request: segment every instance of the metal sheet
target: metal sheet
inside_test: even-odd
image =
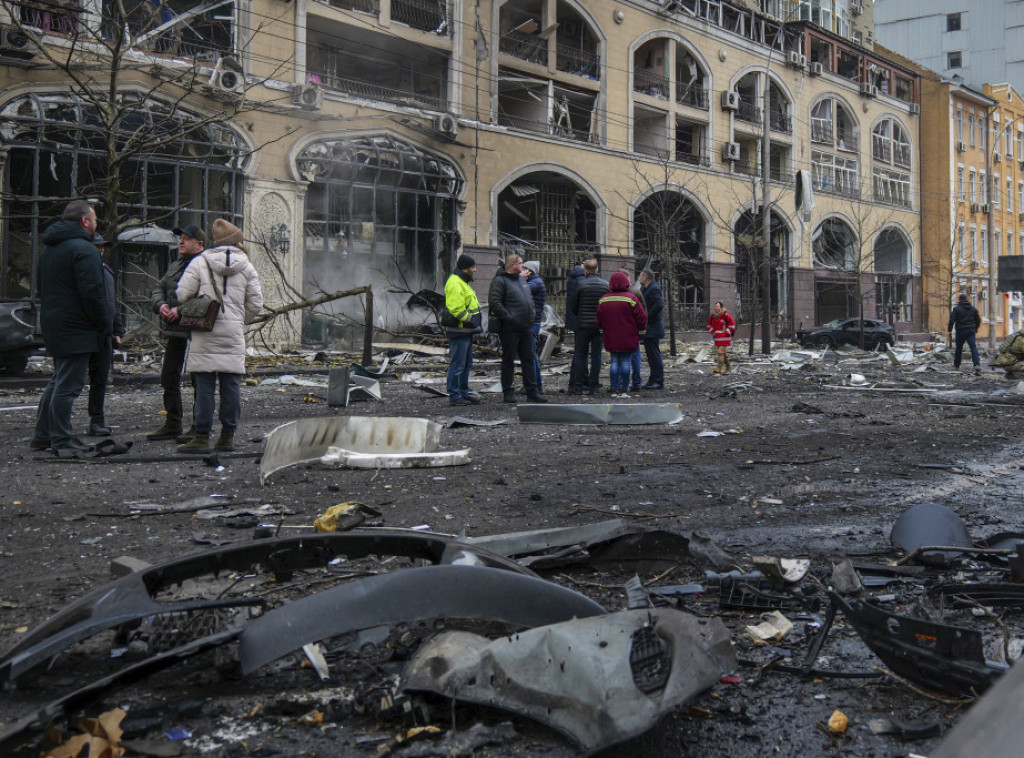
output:
[[[526,404],[517,406],[518,416],[521,423],[531,423],[573,425],[634,425],[675,423],[683,419],[682,404],[673,404],[636,403],[634,404],[555,404],[541,405]]]
[[[323,465],[335,465],[347,468],[376,469],[427,468],[464,465],[470,462],[469,449],[428,453],[366,454],[354,452],[336,447],[331,447],[326,454],[319,459]]]
[[[272,611],[246,625],[241,637],[240,656],[242,672],[249,673],[311,642],[396,624],[451,622],[465,619],[498,622],[520,629],[606,613],[600,605],[579,593],[541,579],[483,567],[461,565],[416,568],[362,579],[302,598]]]
[[[921,503],[908,508],[896,521],[891,531],[890,538],[892,544],[908,553],[912,553],[922,547],[937,546],[952,546],[969,548],[974,547],[961,520],[950,508],[934,503]],[[944,551],[931,551],[921,554],[920,561],[929,565],[946,566],[952,560],[960,557],[963,553]]]
[[[737,667],[727,628],[719,619],[701,619],[673,609],[624,611],[597,618],[579,619],[523,632],[492,641],[466,632],[446,632],[420,648],[407,667],[402,683],[406,690],[429,691],[461,701],[486,705],[530,717],[561,732],[591,754],[635,737],[652,727],[661,717],[709,687]],[[635,635],[648,624],[667,646],[667,680],[663,685],[646,688],[631,662]]]
[[[435,563],[472,562],[533,576],[532,572],[483,548],[461,544],[445,536],[408,530],[366,529],[340,533],[323,533],[267,539],[198,552],[130,574],[103,586],[68,606],[28,633],[0,659],[0,675],[13,680],[74,644],[103,631],[153,615],[210,608],[236,607],[257,604],[255,600],[243,597],[168,603],[155,600],[157,594],[188,579],[230,571],[248,572],[259,566],[283,579],[289,571],[325,567],[336,557],[362,558],[371,555],[399,555]]]
[[[442,425],[421,418],[348,416],[299,419],[282,425],[269,432],[260,466],[261,482],[277,470],[300,463],[319,460],[331,446],[340,447],[353,452],[366,454],[423,453],[436,452],[439,448]]]

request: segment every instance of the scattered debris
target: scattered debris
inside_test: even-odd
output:
[[[459,416],[456,416],[449,419],[444,426],[447,428],[454,428],[466,426],[481,427],[493,427],[508,424],[508,419],[500,419],[488,421],[484,420],[471,419]]]
[[[753,642],[757,644],[766,644],[770,642],[780,642],[793,628],[793,624],[780,611],[772,611],[760,625],[746,625],[745,630],[746,636]]]
[[[838,563],[833,565],[833,569],[831,577],[831,584],[835,592],[841,595],[847,595],[856,594],[864,590],[864,585],[853,564],[849,558],[844,558]]]
[[[961,519],[950,508],[934,503],[921,503],[910,507],[896,521],[891,531],[890,540],[894,546],[906,552],[927,565],[942,567],[961,556],[964,552],[951,549],[958,547],[969,548],[973,546]]]
[[[802,580],[809,570],[811,563],[809,559],[786,559],[773,556],[751,556],[750,560],[754,567],[761,572],[769,579],[794,584]],[[767,498],[760,501],[767,502]]]
[[[847,716],[841,711],[837,709],[833,711],[828,721],[828,729],[833,734],[844,734],[848,728],[849,720]]]
[[[516,406],[520,423],[558,424],[563,425],[625,425],[670,424],[679,422],[683,417],[681,404],[634,403],[636,404],[561,404],[539,405],[525,404]]]
[[[339,532],[349,530],[361,525],[369,518],[378,518],[382,515],[380,511],[358,502],[346,502],[329,507],[323,515],[314,520],[313,527],[318,532]]]

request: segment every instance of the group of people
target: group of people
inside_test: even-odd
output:
[[[206,248],[206,236],[196,224],[173,230],[178,237],[178,258],[171,264],[153,294],[153,312],[159,315],[166,345],[161,375],[165,420],[161,428],[147,437],[152,440],[178,440],[181,453],[208,453],[219,384],[221,432],[214,448],[223,451],[234,450],[234,437],[241,415],[241,381],[244,374],[245,343],[243,326],[253,321],[263,306],[258,274],[244,251],[242,230],[220,218],[213,223],[213,247]],[[53,374],[40,400],[30,449],[67,457],[90,452],[93,446],[75,436],[72,425],[73,403],[89,381],[89,437],[111,436],[104,413],[105,395],[114,349],[124,335],[113,272],[102,260],[102,250],[111,244],[98,235],[96,210],[87,201],[73,201],[66,206],[60,219],[44,231],[37,272],[42,336],[48,354],[53,358]],[[189,331],[180,327],[180,305],[196,295],[208,295],[221,300],[220,313],[211,331]],[[184,438],[181,375],[189,371],[195,389],[192,427]]]

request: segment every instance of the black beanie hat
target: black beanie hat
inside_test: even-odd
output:
[[[473,258],[465,254],[461,254],[458,258],[456,264],[457,269],[461,270],[465,270],[475,266],[476,262]]]

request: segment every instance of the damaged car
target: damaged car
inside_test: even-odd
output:
[[[875,319],[843,318],[828,322],[821,326],[815,326],[808,330],[798,330],[795,337],[801,346],[822,348],[846,345],[860,347],[861,326],[863,322],[863,348],[873,350],[881,346],[890,346],[895,344],[895,334],[892,326],[883,321]]]
[[[35,327],[37,319],[37,310],[29,301],[11,301],[9,302],[0,302],[0,374],[18,374],[24,371],[30,357],[38,353],[43,345],[41,335]]]

